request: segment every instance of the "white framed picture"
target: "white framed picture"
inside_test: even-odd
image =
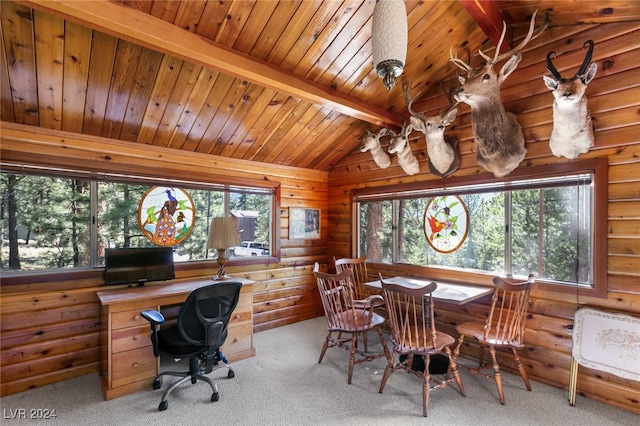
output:
[[[320,217],[321,213],[320,209],[306,208],[299,208],[291,207],[289,210],[289,239],[320,239]]]

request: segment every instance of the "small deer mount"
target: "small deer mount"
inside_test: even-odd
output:
[[[380,138],[386,134],[387,130],[386,128],[382,128],[376,134],[367,129],[366,133],[362,139],[362,144],[360,148],[360,152],[365,152],[369,151],[371,154],[375,163],[382,169],[390,167],[391,160],[388,154],[382,149],[381,145]]]
[[[521,51],[530,41],[538,37],[548,26],[547,18],[539,31],[534,35],[536,12],[532,16],[527,35],[519,45],[505,53],[499,54],[506,31],[506,23],[504,23],[503,30],[493,58],[489,57],[480,50],[479,55],[486,60],[485,66],[475,69],[460,59],[450,49],[450,61],[467,73],[467,78],[460,76],[459,80],[462,86],[454,93],[455,100],[468,104],[471,108],[471,117],[473,134],[477,147],[476,157],[479,165],[491,172],[497,177],[504,177],[513,171],[522,161],[527,153],[523,131],[514,114],[506,111],[501,100],[500,89],[502,84],[506,79],[517,67],[522,58]],[[508,57],[510,57],[498,72],[494,71],[494,66]]]
[[[589,65],[593,52],[594,44],[592,40],[588,40],[582,45],[588,49],[582,64],[574,76],[570,78],[563,78],[550,60],[555,57],[555,52],[551,51],[546,55],[547,67],[552,77],[543,76],[544,83],[552,92],[554,97],[553,108],[553,129],[548,143],[554,156],[575,159],[581,154],[586,153],[594,144],[594,136],[592,120],[588,108],[585,93],[587,86],[595,76],[598,64],[594,62]]]
[[[411,98],[411,83],[403,80],[403,91],[408,110],[411,115],[410,122],[413,128],[424,134],[429,158],[429,168],[432,173],[443,178],[456,171],[460,163],[460,156],[458,150],[458,139],[444,133],[446,127],[454,121],[457,114],[457,107],[458,102],[453,102],[451,95],[452,91],[445,91],[449,100],[449,107],[436,115],[428,117],[423,114],[416,113],[412,110],[412,106],[414,99]]]
[[[409,175],[413,175],[419,172],[420,168],[418,159],[414,155],[410,146],[408,137],[412,130],[412,126],[404,123],[402,129],[397,133],[391,130],[389,130],[391,137],[390,145],[387,151],[392,154],[396,153],[398,158],[398,162],[405,173]]]

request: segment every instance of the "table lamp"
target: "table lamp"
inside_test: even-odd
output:
[[[206,249],[214,248],[218,251],[217,260],[219,267],[217,274],[213,279],[218,280],[227,277],[224,266],[226,249],[240,244],[240,239],[234,222],[231,217],[215,217],[212,220],[207,241]]]

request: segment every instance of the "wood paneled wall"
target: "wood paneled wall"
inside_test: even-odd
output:
[[[526,338],[527,348],[522,353],[531,379],[567,389],[572,344],[571,331],[575,309],[586,306],[640,316],[640,22],[550,28],[528,47],[518,68],[503,84],[502,96],[506,109],[515,113],[524,130],[528,152],[520,168],[570,161],[552,156],[548,144],[552,123],[552,95],[542,82],[542,75],[546,73],[545,56],[550,49],[557,52],[556,66],[562,74],[571,75],[577,71],[584,57],[583,42],[592,38],[595,43],[593,58],[598,64],[597,75],[586,91],[596,130],[594,147],[578,159],[607,157],[608,161],[608,254],[606,259],[596,259],[607,264],[608,291],[605,299],[580,297],[575,294],[557,293],[537,289],[533,291]],[[353,189],[441,179],[428,172],[424,137],[412,142],[414,152],[421,162],[421,173],[413,176],[404,175],[394,157],[391,168],[378,169],[369,153],[354,152],[329,172],[329,253],[340,257],[353,255],[350,224],[350,194]],[[580,367],[577,393],[640,414],[640,383]],[[468,176],[471,182],[475,176],[486,172],[476,164],[469,107],[461,104],[458,109],[458,116],[448,132],[460,140],[461,166],[454,176]],[[473,318],[484,318],[489,301],[483,300],[463,307],[439,305],[437,314],[441,329],[455,335],[455,324]],[[491,277],[480,275],[448,274],[442,270],[394,265],[372,265],[369,272],[387,275],[412,274],[444,279],[460,279],[488,285]],[[446,97],[435,91],[427,101],[420,101],[421,109],[429,116],[446,108]],[[470,355],[478,351],[474,345],[467,345],[465,354]]]
[[[64,132],[50,131],[2,122],[1,153],[3,161],[62,167],[73,167],[95,171],[133,173],[153,176],[160,173],[188,180],[227,182],[229,176],[246,183],[267,181],[280,183],[281,197],[281,262],[226,267],[231,275],[254,280],[254,332],[272,328],[322,315],[322,308],[312,272],[314,262],[326,263],[327,243],[327,173],[304,169],[266,165],[258,163],[129,144],[97,137],[87,138]],[[99,371],[99,352],[100,308],[96,294],[103,284],[102,279],[94,276],[62,281],[31,282],[17,285],[2,285],[0,303],[1,395],[7,395],[93,372]],[[321,240],[288,240],[288,215],[289,207],[321,208]],[[201,269],[176,269],[177,278],[215,275],[216,265],[211,262]]]

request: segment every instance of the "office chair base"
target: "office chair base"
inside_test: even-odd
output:
[[[219,400],[220,395],[216,384],[213,379],[199,373],[202,372],[209,373],[221,368],[228,368],[227,378],[234,378],[235,374],[231,367],[226,363],[217,365],[209,371],[200,368],[196,357],[190,359],[190,372],[178,371],[168,371],[162,372],[154,379],[153,386],[153,390],[161,389],[161,382],[160,378],[163,376],[169,376],[180,377],[180,380],[172,383],[167,387],[163,394],[162,399],[158,407],[159,411],[165,411],[168,407],[168,403],[167,399],[172,391],[179,386],[189,381],[194,384],[199,380],[208,383],[213,392],[210,399],[212,403]]]
[[[214,381],[210,378],[200,374],[198,374],[192,377],[191,375],[184,376],[184,374],[173,374],[173,372],[165,372],[160,375],[168,375],[179,376],[183,378],[173,383],[165,390],[163,394],[162,399],[159,405],[159,411],[165,411],[168,407],[168,396],[174,389],[188,381],[194,383],[198,380],[208,383],[211,388],[213,392],[211,396],[211,402],[215,402],[219,400],[219,392],[217,386]],[[154,389],[156,385],[156,381],[154,379]],[[159,382],[159,378],[155,379]]]

